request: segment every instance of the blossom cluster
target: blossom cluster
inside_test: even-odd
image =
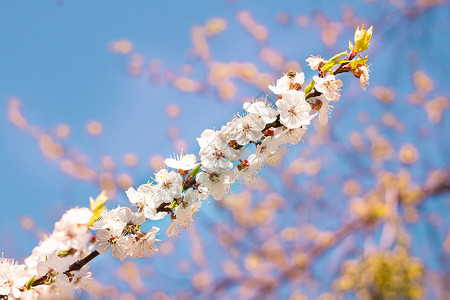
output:
[[[221,200],[236,180],[240,179],[244,182],[251,182],[265,163],[269,163],[282,144],[297,144],[305,133],[308,125],[317,114],[311,107],[301,86],[304,81],[304,74],[291,71],[277,81],[277,85],[268,87],[279,95],[275,105],[264,100],[244,103],[245,114],[236,116],[219,130],[206,129],[197,140],[200,147],[199,158],[192,154],[182,155],[164,160],[168,169],[164,168],[155,174],[153,182],[140,185],[137,189],[130,187],[126,192],[130,202],[137,207],[135,212],[128,208],[120,207],[107,211],[103,211],[96,222],[89,228],[97,230],[95,248],[101,255],[111,249],[112,255],[122,260],[127,256],[134,257],[149,256],[156,251],[154,244],[158,228],[153,227],[148,233],[141,232],[140,227],[146,220],[159,220],[170,214],[172,223],[166,232],[168,236],[175,236],[190,225],[196,212],[200,209],[202,202],[210,196],[216,200]],[[244,158],[247,149],[252,153]],[[252,151],[247,148],[254,147]]]
[[[24,260],[24,264],[19,264],[12,260],[0,258],[0,295],[5,295],[12,299],[20,298],[21,299],[45,299],[68,298],[72,295],[74,291],[86,289],[91,280],[91,273],[87,265],[77,272],[66,272],[70,265],[92,251],[91,236],[88,226],[93,213],[89,208],[73,208],[66,212],[58,222],[56,222],[54,230],[51,235],[41,241],[39,245],[32,250],[32,254]],[[38,277],[44,278],[43,282],[52,283],[33,286],[34,278]],[[34,289],[30,289],[32,285]]]
[[[112,255],[123,261],[127,255],[137,258],[151,255],[158,250],[154,246],[154,242],[157,241],[156,234],[160,229],[154,227],[147,232],[143,232],[140,227],[146,220],[145,216],[140,212],[133,212],[129,207],[118,207],[109,211],[104,210],[101,214],[98,220],[89,229],[97,230],[95,248],[100,254],[104,254],[111,249]]]
[[[305,76],[303,72],[289,71],[268,88],[277,96],[275,104],[266,99],[243,103],[244,113],[235,115],[233,119],[219,129],[206,129],[197,140],[200,148],[198,155],[186,154],[164,160],[166,166],[155,174],[153,181],[127,190],[126,195],[135,208],[119,207],[106,211],[103,206],[107,199],[103,192],[95,201],[91,198],[91,208],[72,208],[56,223],[53,233],[36,247],[22,265],[10,260],[0,258],[0,298],[16,299],[55,298],[68,298],[77,290],[86,288],[92,279],[87,263],[99,254],[106,254],[111,249],[111,255],[123,261],[126,257],[138,258],[151,256],[158,251],[156,245],[159,228],[154,227],[144,232],[146,220],[156,221],[170,215],[172,222],[165,234],[175,236],[191,225],[193,218],[202,205],[202,201],[211,196],[215,200],[220,200],[228,193],[234,181],[252,182],[264,165],[273,162],[278,155],[280,146],[295,145],[301,141],[313,119],[317,116],[321,124],[327,124],[330,111],[328,102],[338,102],[343,82],[335,77],[338,73],[351,72],[359,79],[363,90],[368,83],[367,57],[355,58],[359,52],[367,49],[371,36],[371,30],[358,29],[355,38],[355,46],[350,46],[351,54],[346,51],[327,60],[315,56],[307,59],[310,69],[320,71],[304,89]]]
[[[158,228],[153,227],[151,235],[139,232],[139,227],[147,220],[159,220],[170,214],[172,223],[166,232],[167,236],[175,236],[190,225],[196,212],[200,209],[202,202],[210,196],[215,200],[221,200],[229,191],[233,183],[238,180],[248,183],[252,182],[264,165],[269,164],[278,153],[281,146],[289,144],[294,146],[301,140],[313,118],[319,115],[319,121],[325,125],[328,120],[328,102],[332,101],[337,102],[340,97],[340,89],[344,83],[332,74],[324,76],[313,76],[316,97],[311,97],[301,88],[306,78],[303,72],[290,71],[268,88],[277,95],[276,103],[271,103],[266,100],[256,100],[252,102],[245,102],[243,106],[245,113],[236,115],[230,122],[218,129],[206,129],[197,140],[200,148],[198,157],[191,153],[164,160],[166,167],[155,174],[154,181],[140,185],[137,189],[130,187],[126,192],[129,200],[136,208],[136,213],[128,209],[126,221],[120,213],[125,214],[125,208],[118,208],[103,213],[91,229],[98,230],[95,249],[102,254],[112,248],[112,255],[123,260],[126,256],[139,257],[150,255],[156,251],[154,244],[156,238],[153,232],[157,232]]]
[[[360,48],[350,47],[351,53],[346,51],[335,56],[328,61],[316,56],[306,59],[312,70],[320,71],[306,88],[301,88],[305,81],[304,72],[289,71],[277,81],[275,85],[269,85],[269,89],[278,96],[276,102],[272,103],[265,100],[256,100],[252,102],[245,102],[243,106],[245,113],[236,115],[230,122],[218,129],[206,129],[197,140],[200,148],[198,155],[188,154],[166,159],[164,168],[156,173],[153,181],[141,185],[136,189],[130,187],[126,192],[128,199],[137,208],[134,212],[127,208],[118,208],[103,212],[90,229],[97,230],[95,248],[99,253],[104,254],[111,248],[112,255],[123,260],[126,256],[135,257],[149,256],[157,251],[155,245],[158,228],[154,227],[147,233],[141,231],[141,225],[147,220],[159,220],[170,214],[172,223],[166,232],[167,236],[175,236],[190,225],[196,212],[200,209],[202,202],[210,196],[215,200],[221,200],[229,191],[233,183],[239,179],[246,183],[251,182],[265,164],[269,164],[277,154],[280,146],[288,144],[296,145],[302,138],[314,117],[319,116],[319,122],[324,125],[328,123],[329,102],[338,102],[343,82],[334,76],[344,72],[351,72],[359,79],[363,90],[368,83],[367,57],[360,57],[353,60],[361,49],[365,50],[370,42],[372,27],[368,31],[363,28],[355,33],[355,44]],[[363,46],[359,46],[361,38],[365,40]]]

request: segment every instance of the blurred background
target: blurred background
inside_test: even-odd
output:
[[[192,227],[173,239],[165,235],[170,219],[152,224],[161,228],[160,253],[150,259],[118,261],[109,255],[97,257],[90,265],[96,282],[90,293],[80,294],[79,299],[337,299],[449,299],[450,273],[449,192],[450,188],[449,91],[450,6],[446,0],[300,1],[267,2],[255,1],[4,1],[0,2],[0,110],[0,188],[1,192],[0,249],[4,257],[23,260],[68,208],[89,205],[88,199],[106,190],[111,199],[107,206],[128,205],[124,189],[147,182],[162,165],[163,159],[181,151],[198,154],[197,139],[205,128],[219,128],[242,110],[242,102],[257,98],[276,99],[266,87],[290,69],[305,71],[307,84],[314,74],[304,61],[312,54],[328,58],[347,49],[357,25],[375,26],[369,51],[370,84],[364,93],[351,73],[340,77],[344,83],[341,101],[336,103],[327,127],[315,121],[300,145],[280,151],[279,163],[265,168],[253,185],[235,185],[232,193],[221,202],[206,201]]]

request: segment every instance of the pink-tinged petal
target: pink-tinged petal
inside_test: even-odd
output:
[[[172,223],[169,227],[166,232],[167,236],[171,237],[176,236],[177,236],[181,233],[180,232],[178,228],[178,225],[176,223]]]
[[[10,286],[5,283],[2,285],[0,285],[0,295],[9,295],[11,289]]]
[[[10,296],[12,293],[13,298],[19,298],[21,294],[20,290],[16,286],[12,286],[11,289]],[[26,284],[26,281],[25,282]]]
[[[324,112],[320,111],[319,114],[319,121],[321,125],[327,125],[328,121],[328,116],[326,112]]]
[[[37,265],[37,276],[40,277],[44,275],[48,272],[48,268],[45,262],[39,262]]]
[[[59,273],[55,278],[55,282],[58,287],[63,288],[70,284],[68,276],[62,273]]]
[[[103,229],[99,229],[97,232],[96,236],[98,240],[107,240],[111,238],[111,234],[110,231]]]
[[[111,246],[111,244],[106,240],[98,240],[95,245],[95,249],[101,254],[105,254],[109,249]]]
[[[118,258],[122,261],[124,260],[127,255],[129,250],[133,243],[130,237],[121,236],[118,241],[112,245],[112,255],[117,258]]]

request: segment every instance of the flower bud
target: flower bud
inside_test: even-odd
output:
[[[228,146],[231,148],[235,149],[238,145],[237,141],[236,140],[232,140],[228,142]]]
[[[322,106],[322,101],[318,99],[317,100],[316,98],[315,103],[311,104],[311,108],[316,111],[319,111]]]
[[[298,83],[290,83],[290,85],[289,89],[292,90],[300,91],[302,88],[300,84]]]
[[[264,136],[274,136],[275,131],[276,130],[272,127],[268,129],[263,132]]]
[[[364,29],[364,25],[363,24],[360,30],[358,25],[356,32],[355,30],[354,43],[356,44],[353,46],[352,42],[349,42],[349,48],[354,54],[367,50],[371,40],[372,36],[373,26],[372,26],[367,30]]]
[[[243,170],[250,166],[250,162],[249,164],[248,160],[243,160],[245,161],[240,160],[241,163],[237,165],[237,167],[238,171],[242,171]]]
[[[297,74],[295,71],[291,70],[287,72],[286,75],[289,79],[293,80]]]
[[[357,69],[353,71],[353,73],[356,78],[360,78],[363,72],[360,68],[357,68]]]
[[[189,170],[177,169],[178,173],[182,175],[187,175],[189,172]]]

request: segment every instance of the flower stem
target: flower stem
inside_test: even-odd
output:
[[[63,273],[67,275],[69,272],[73,271],[77,271],[79,270],[85,265],[100,254],[97,250],[94,250],[88,255],[84,258],[75,262],[74,263],[70,265],[68,270]]]
[[[98,251],[94,250],[88,255],[82,259],[79,260],[70,265],[68,270],[67,270],[63,273],[67,275],[72,271],[77,271],[79,270],[93,259],[99,255],[100,254]],[[35,280],[31,286],[34,287],[40,285],[45,284],[48,278],[47,279],[47,274],[44,275]],[[26,290],[26,287],[23,287],[22,290]]]
[[[308,99],[314,97],[320,96],[322,93],[317,91],[315,88],[305,96],[305,99]]]

